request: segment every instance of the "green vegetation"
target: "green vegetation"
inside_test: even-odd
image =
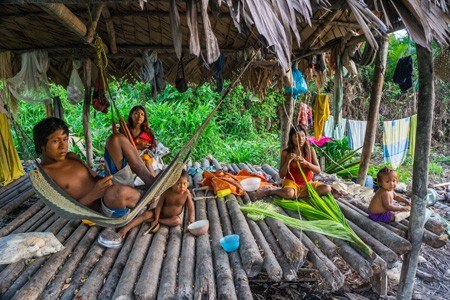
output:
[[[192,160],[197,160],[212,153],[219,161],[232,162],[247,162],[257,164],[266,162],[276,166],[279,158],[279,128],[275,125],[268,128],[266,124],[277,124],[276,107],[283,99],[279,94],[272,92],[262,101],[245,91],[239,85],[229,96],[206,130],[192,155]],[[149,85],[138,83],[132,85],[114,81],[110,83],[112,96],[123,118],[126,119],[131,108],[136,105],[144,105],[148,111],[150,125],[155,132],[156,137],[172,150],[171,156],[176,153],[193,133],[220,99],[219,94],[213,90],[209,84],[205,84],[195,89],[190,89],[181,95],[174,87],[168,85],[164,92],[158,95],[157,99],[150,99],[151,90]],[[66,91],[62,86],[51,85],[51,94],[60,96],[64,110],[64,119],[69,126],[72,134],[78,137],[83,137],[82,116],[82,103],[75,105],[70,104],[67,99]],[[111,131],[111,113],[104,114],[91,109],[91,126],[94,150],[96,156],[102,156],[105,142]],[[33,125],[45,117],[45,109],[43,105],[36,106],[20,101],[16,122],[31,138]],[[28,149],[33,153],[33,149],[31,143],[24,142]]]

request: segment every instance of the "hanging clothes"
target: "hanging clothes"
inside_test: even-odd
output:
[[[337,140],[340,140],[344,138],[346,132],[347,120],[348,119],[341,119],[336,126],[333,131],[333,138]]]
[[[58,119],[64,120],[64,110],[59,96],[55,96],[53,99],[52,113],[53,117],[60,118]]]
[[[383,121],[383,155],[385,163],[390,163],[393,169],[397,169],[403,162],[406,157],[408,149],[409,144],[410,124],[410,117],[398,120],[388,121]]]
[[[360,149],[356,152],[358,153],[362,153],[362,148],[364,141],[365,134],[367,123],[367,121],[349,120],[347,120],[347,135],[349,144],[349,148],[353,150]]]
[[[314,136],[316,140],[320,140],[324,126],[325,122],[329,117],[330,116],[330,112],[328,96],[327,94],[318,94],[316,97],[314,104],[314,110],[313,115],[314,119],[313,124],[314,122]]]
[[[413,162],[414,162],[414,157],[416,140],[417,120],[417,114],[415,114],[410,117],[410,122],[409,141],[409,153],[411,157]]]
[[[311,123],[312,113],[310,108],[306,103],[302,102],[299,105],[298,113],[297,118],[297,123],[304,126],[309,127],[310,123]]]
[[[413,64],[413,61],[411,56],[407,56],[399,59],[393,77],[393,82],[398,84],[402,92],[406,92],[408,89],[412,87]]]
[[[326,137],[333,137],[334,116],[330,115],[328,119],[325,122],[323,130],[322,135]]]
[[[14,143],[7,117],[4,113],[0,113],[0,186],[5,185],[17,179],[25,174],[19,157],[16,149]]]

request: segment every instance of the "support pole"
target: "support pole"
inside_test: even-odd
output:
[[[102,12],[102,16],[105,21],[106,27],[108,33],[108,37],[111,53],[116,54],[118,50],[117,47],[116,40],[116,36],[113,21],[111,17],[110,12],[106,4],[103,8]]]
[[[432,128],[433,115],[435,98],[434,85],[434,76],[432,52],[428,49],[416,44],[418,67],[418,78],[419,82],[418,101],[418,116],[416,136],[417,141],[422,141],[416,144],[414,157],[412,189],[412,205],[411,214],[409,223],[408,238],[411,242],[412,246],[411,252],[405,254],[404,262],[402,267],[400,280],[398,288],[397,299],[411,299],[412,297],[415,277],[417,268],[419,252],[420,252],[424,230],[427,189],[428,177],[428,168]]]
[[[376,135],[377,123],[382,93],[383,90],[384,76],[386,68],[389,40],[387,35],[381,37],[380,45],[381,45],[380,49],[377,53],[375,61],[375,65],[372,84],[371,94],[368,115],[367,120],[367,124],[359,169],[358,174],[358,182],[360,185],[364,185],[370,162],[370,160]]]
[[[85,39],[85,40],[87,44],[91,44],[93,40],[95,32],[96,32],[97,25],[104,6],[104,3],[98,3],[100,4],[95,4],[93,10],[92,15],[92,19],[89,23],[87,29],[87,33]]]
[[[334,103],[333,107],[334,125],[334,129],[342,118],[343,93],[343,68],[341,54],[340,56],[339,51],[336,51],[336,66],[334,80]]]
[[[84,76],[85,94],[85,98],[83,104],[83,125],[84,135],[86,146],[86,162],[89,167],[93,167],[93,149],[91,132],[90,125],[90,116],[91,94],[91,86],[92,78],[91,80],[92,65],[92,61],[88,58],[86,58],[84,66]]]
[[[283,151],[287,146],[289,135],[290,128],[292,127],[293,123],[294,105],[294,101],[291,93],[287,93],[285,97],[285,101],[284,102],[281,106],[282,111],[281,114],[281,147],[280,151]]]
[[[79,36],[84,39],[87,32],[87,28],[85,24],[63,4],[59,3],[43,3],[39,5],[44,9],[44,10],[53,15],[57,18],[59,22],[63,24]]]

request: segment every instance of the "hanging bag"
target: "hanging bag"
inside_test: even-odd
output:
[[[446,48],[448,49],[443,50],[440,54],[435,57],[433,63],[436,76],[440,78],[442,80],[448,82],[450,82],[450,48]]]
[[[183,55],[180,60],[179,60],[177,72],[177,79],[175,80],[175,84],[176,88],[180,93],[184,93],[188,88],[187,83],[185,77],[183,63]]]
[[[108,100],[105,95],[104,88],[102,83],[101,76],[98,76],[95,82],[95,84],[92,101],[92,105],[94,109],[99,111],[103,113],[107,113],[108,108],[110,104]]]
[[[69,82],[69,84],[67,87],[67,93],[68,99],[71,104],[75,105],[81,101],[83,100],[84,95],[84,91],[85,91],[83,83],[79,75],[78,70],[81,66],[81,61],[77,60],[73,60],[73,67]]]

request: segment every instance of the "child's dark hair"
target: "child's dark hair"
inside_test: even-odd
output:
[[[188,172],[184,169],[183,169],[180,175],[180,178],[184,178],[189,179],[189,176]]]
[[[389,175],[396,172],[395,171],[395,170],[387,166],[384,167],[378,171],[377,176],[377,181],[379,186],[381,186],[381,181],[382,181],[381,177],[385,175]]]
[[[51,134],[58,130],[63,130],[64,133],[68,135],[70,130],[63,120],[53,117],[48,118],[44,119],[35,125],[33,129],[33,138],[35,146],[35,150],[38,155],[42,154],[42,147],[47,144],[48,138]]]
[[[148,115],[146,110],[144,106],[138,105],[139,106],[135,106],[130,110],[129,115],[127,121],[128,122],[127,124],[129,128],[134,128],[133,126],[133,122],[132,115],[135,111],[139,110],[143,111],[144,115],[144,121],[142,125],[141,123],[141,127],[140,130],[145,132],[149,135],[150,135],[153,141],[155,140],[154,133],[152,129],[150,128],[148,120]]]

